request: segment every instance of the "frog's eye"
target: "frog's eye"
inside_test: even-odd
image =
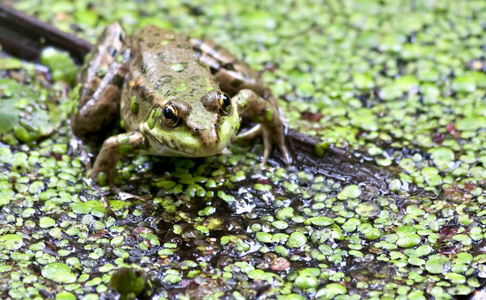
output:
[[[162,111],[164,118],[164,124],[169,127],[175,127],[178,125],[180,117],[177,109],[172,103],[168,103],[163,107],[163,111]]]
[[[232,106],[231,99],[227,94],[223,93],[221,93],[218,98],[220,110],[223,115],[227,115],[230,114],[231,110],[231,104]]]

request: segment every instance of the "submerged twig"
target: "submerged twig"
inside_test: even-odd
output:
[[[48,24],[30,16],[24,14],[4,4],[0,4],[0,42],[3,50],[12,55],[27,60],[34,60],[38,59],[42,49],[47,46],[51,46],[68,51],[73,58],[79,63],[83,61],[85,54],[93,47],[90,43],[75,36],[62,31]]]

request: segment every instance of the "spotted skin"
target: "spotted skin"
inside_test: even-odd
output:
[[[136,153],[165,156],[202,157],[217,154],[227,146],[235,136],[240,126],[241,116],[246,115],[259,124],[258,130],[253,130],[253,137],[262,133],[265,149],[262,165],[266,162],[273,144],[277,144],[287,159],[282,121],[279,115],[277,101],[263,85],[258,75],[224,49],[209,41],[191,39],[186,36],[153,26],[147,26],[135,34],[126,38],[120,25],[115,23],[106,28],[80,75],[81,86],[78,107],[72,118],[73,131],[80,136],[100,130],[119,115],[126,132],[105,140],[90,175],[93,180],[113,182],[117,162],[123,155]]]

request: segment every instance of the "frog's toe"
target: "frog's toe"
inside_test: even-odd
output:
[[[291,159],[285,144],[285,139],[283,135],[279,135],[281,136],[277,136],[274,138],[274,142],[278,147],[279,148],[282,155],[282,158],[284,162],[287,166],[290,166],[291,162]]]
[[[236,138],[238,139],[242,139],[249,140],[253,139],[258,136],[262,134],[262,129],[261,124],[258,124],[246,131],[237,135]]]
[[[285,163],[287,166],[288,168],[291,164],[291,159],[286,147],[285,144],[278,144],[279,148],[282,154],[283,159]]]
[[[264,144],[264,153],[262,161],[260,165],[261,167],[265,166],[270,155],[273,147],[273,145],[277,145],[280,150],[282,154],[282,157],[286,165],[289,166],[291,161],[289,154],[285,145],[285,138],[282,131],[274,132],[273,130],[269,130],[263,127],[262,128],[262,136]]]
[[[271,153],[272,148],[273,144],[272,138],[270,134],[267,130],[263,130],[262,134],[264,145],[264,153],[262,161],[260,165],[262,168],[266,165],[268,159]]]

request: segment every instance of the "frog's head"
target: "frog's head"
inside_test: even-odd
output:
[[[168,100],[155,105],[150,114],[150,116],[146,123],[146,128],[149,129],[149,134],[156,145],[153,147],[159,147],[159,152],[164,155],[194,157],[201,157],[210,156],[218,153],[228,145],[239,129],[240,121],[238,113],[229,96],[221,91],[214,90],[205,94],[196,101],[174,100]]]

